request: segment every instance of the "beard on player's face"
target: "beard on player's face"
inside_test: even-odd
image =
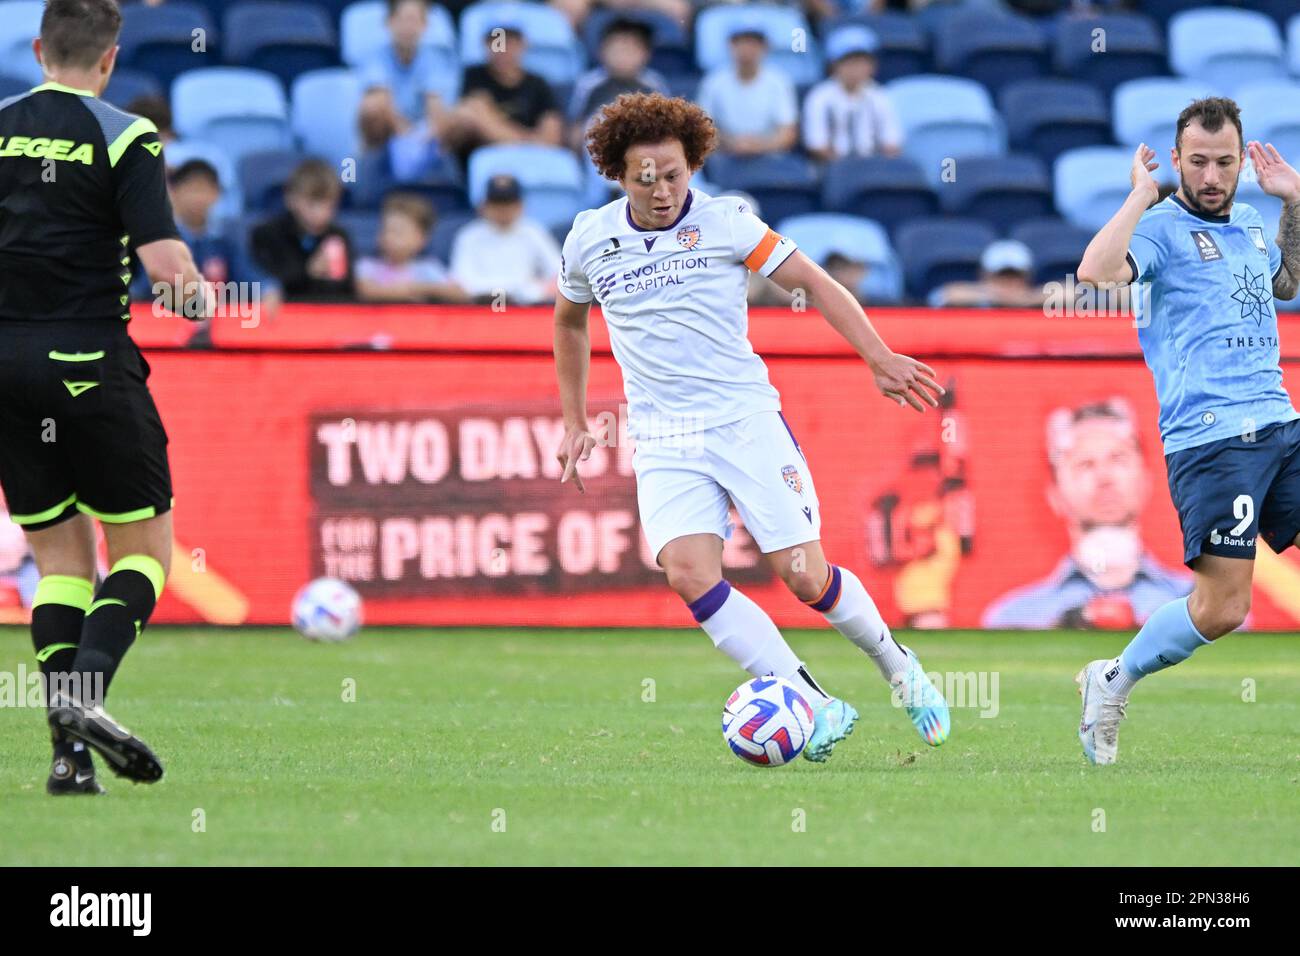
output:
[[[1189,181],[1188,177],[1180,170],[1181,191],[1187,200],[1192,209],[1204,215],[1223,215],[1229,210],[1237,190],[1237,177],[1233,176],[1229,182],[1222,178],[1213,183],[1197,185]]]

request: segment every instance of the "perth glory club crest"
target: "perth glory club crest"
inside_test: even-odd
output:
[[[782,468],[782,474],[785,482],[791,490],[802,496],[803,492],[802,480],[798,469],[792,465],[787,465]]]
[[[687,225],[679,229],[676,235],[677,242],[685,249],[689,250],[694,248],[698,244],[700,237],[700,228],[696,225]]]

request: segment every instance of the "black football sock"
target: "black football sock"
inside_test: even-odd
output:
[[[31,632],[37,660],[42,672],[46,701],[71,670],[77,653],[86,611],[90,604],[93,593],[92,581],[69,575],[46,575],[37,583],[31,614]],[[73,748],[60,729],[52,732],[55,757],[71,757]]]
[[[86,614],[73,670],[80,675],[83,693],[90,692],[96,699],[82,702],[100,705],[123,658],[146,624],[162,591],[165,577],[162,565],[150,556],[137,554],[127,556],[115,563],[100,587]]]

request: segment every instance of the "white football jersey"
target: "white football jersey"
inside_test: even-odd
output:
[[[747,288],[749,270],[768,276],[795,251],[794,242],[775,233],[738,197],[712,197],[691,188],[678,220],[662,230],[645,230],[632,222],[626,196],[577,216],[564,244],[558,290],[575,303],[599,302],[609,331],[613,354],[621,368],[628,405],[628,434],[636,440],[689,433],[726,424],[761,411],[780,411],[780,397],[769,381],[767,369],[748,341]]]

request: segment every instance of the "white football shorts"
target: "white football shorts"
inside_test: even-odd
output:
[[[654,558],[670,540],[689,534],[711,533],[727,540],[733,531],[728,508],[733,501],[742,521],[764,554],[820,538],[820,517],[818,501],[809,468],[793,435],[780,412],[763,411],[728,424],[688,434],[637,441],[633,460],[641,525]]]

